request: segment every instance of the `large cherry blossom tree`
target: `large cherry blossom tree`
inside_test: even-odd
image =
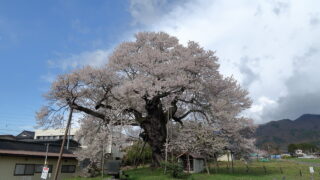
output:
[[[181,124],[186,120],[196,117],[209,123],[229,121],[239,117],[241,112],[249,107],[251,103],[246,90],[242,89],[232,77],[225,77],[219,73],[218,59],[213,51],[203,49],[198,43],[190,41],[185,45],[180,44],[177,38],[162,32],[142,32],[135,35],[135,41],[121,43],[110,56],[106,65],[100,68],[86,67],[57,77],[46,97],[49,103],[38,112],[39,125],[59,124],[63,116],[64,109],[72,108],[76,111],[90,115],[100,119],[106,124],[121,125],[136,125],[142,128],[143,132],[140,136],[152,147],[154,166],[158,166],[163,157],[163,152],[167,134],[166,125],[171,120]]]

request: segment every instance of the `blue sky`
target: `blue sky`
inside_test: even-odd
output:
[[[135,32],[142,31],[164,31],[178,38],[182,44],[190,40],[198,42],[205,48],[216,51],[221,66],[220,70],[222,74],[236,78],[240,84],[248,90],[253,101],[253,105],[245,114],[252,118],[257,124],[284,118],[294,119],[305,113],[320,114],[320,78],[318,78],[320,63],[320,1],[316,0],[293,1],[289,0],[263,0],[259,1],[245,0],[230,1],[226,0],[121,0],[117,1],[109,0],[93,0],[43,1],[39,0],[19,1],[0,1],[0,101],[0,134],[10,133],[15,134],[24,129],[32,130],[35,123],[34,114],[45,102],[42,96],[48,89],[52,81],[57,74],[65,73],[75,68],[87,65],[100,66],[107,62],[108,56],[116,45],[123,41],[132,40]]]
[[[53,61],[68,57],[73,54],[77,54],[86,51],[109,48],[111,46],[121,38],[121,33],[134,26],[132,23],[132,18],[128,10],[130,4],[126,1],[90,1],[45,1],[33,0],[31,1],[0,1],[0,59],[1,63],[0,78],[1,83],[0,90],[0,134],[5,133],[16,133],[23,129],[31,129],[35,123],[34,114],[44,102],[42,96],[46,91],[50,85],[50,78],[57,74],[65,72],[67,70],[52,66],[47,61]]]

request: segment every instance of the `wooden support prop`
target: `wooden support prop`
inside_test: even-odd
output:
[[[188,169],[188,173],[190,173],[191,169],[190,162],[190,158],[188,157],[190,157],[188,152],[187,157],[187,163]]]
[[[231,161],[232,173],[234,173],[234,156],[232,152],[231,154]]]
[[[54,176],[54,180],[58,180],[59,172],[61,164],[62,154],[63,156],[63,151],[67,135],[68,131],[70,127],[71,121],[72,120],[73,108],[70,108],[69,116],[66,129],[64,135],[62,143],[60,149],[59,157],[58,160],[55,173]]]

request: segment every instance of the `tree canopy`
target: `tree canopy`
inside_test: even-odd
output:
[[[184,45],[180,44],[177,38],[162,32],[142,32],[136,34],[135,41],[121,43],[110,56],[105,66],[97,68],[88,67],[77,69],[70,73],[58,76],[52,84],[50,91],[45,96],[49,103],[40,110],[37,114],[39,124],[45,126],[59,124],[63,118],[64,109],[72,108],[78,112],[93,116],[108,124],[119,125],[123,124],[140,126],[143,130],[141,137],[151,146],[154,165],[157,166],[162,159],[163,147],[166,140],[166,124],[171,120],[181,124],[186,120],[194,118],[213,124],[217,124],[221,128],[225,125],[230,125],[242,119],[240,112],[250,107],[251,103],[246,90],[242,89],[233,77],[225,77],[219,73],[218,59],[213,51],[203,49],[198,43],[191,41]]]

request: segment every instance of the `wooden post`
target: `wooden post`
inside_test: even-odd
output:
[[[55,173],[54,176],[54,180],[58,180],[59,172],[61,164],[61,161],[63,153],[64,146],[66,139],[68,131],[70,127],[71,121],[72,120],[73,108],[70,108],[69,116],[66,128],[64,135],[64,136],[60,149],[59,157],[58,160]]]
[[[101,174],[102,180],[104,176],[104,145],[102,145],[102,153],[101,166],[102,171]]]
[[[263,166],[264,172],[266,174],[267,174],[267,170],[265,166]]]
[[[302,178],[302,172],[300,168],[299,173],[300,171],[300,175]]]
[[[283,174],[283,171],[281,166],[280,169],[280,173]]]
[[[210,171],[207,160],[208,159],[204,158],[205,163],[207,172],[207,174],[210,174]]]
[[[234,156],[232,152],[231,153],[231,161],[232,165],[231,163],[232,167],[232,173],[234,173]]]

